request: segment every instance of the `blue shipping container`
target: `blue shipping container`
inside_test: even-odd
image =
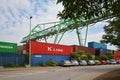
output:
[[[9,66],[14,65],[23,66],[25,61],[25,55],[23,54],[18,54],[14,53],[16,54],[7,53],[3,54],[4,53],[0,53],[0,65],[3,66]]]
[[[107,45],[101,43],[93,42],[88,42],[88,47],[91,48],[100,48],[107,49]]]
[[[106,55],[104,54],[111,52],[109,53],[113,53],[113,51],[111,50],[99,48],[100,49],[96,49],[96,55]]]
[[[70,56],[66,56],[56,55],[44,55],[36,54],[32,54],[32,58],[31,63],[32,66],[38,66],[42,64],[46,64],[49,60],[54,60],[57,64],[61,64],[59,63],[63,60],[70,60]]]

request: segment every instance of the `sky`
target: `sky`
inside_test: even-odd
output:
[[[0,41],[9,42],[18,43],[18,45],[21,45],[20,41],[21,43],[22,38],[29,34],[29,29],[30,19],[29,21],[30,16],[32,16],[31,23],[32,28],[33,28],[38,24],[52,22],[59,21],[59,18],[57,16],[58,12],[63,10],[63,8],[61,4],[56,4],[56,0],[0,0]],[[104,31],[103,29],[104,25],[105,25],[109,24],[103,21],[98,23],[97,23],[91,26],[89,26],[88,33],[87,43],[88,42],[94,41],[99,43],[102,38],[103,33],[104,35]],[[66,32],[60,44],[71,45],[78,45],[77,37],[75,31],[69,31],[67,32]],[[108,49],[113,49],[111,50],[117,49],[114,46],[108,45]],[[85,30],[84,28],[82,31],[82,38],[84,41]],[[49,39],[49,41],[52,41],[52,39]],[[87,44],[86,45],[87,47]]]

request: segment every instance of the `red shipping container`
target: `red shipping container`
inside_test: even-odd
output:
[[[74,52],[78,51],[82,51],[86,54],[90,54],[95,55],[96,50],[94,48],[90,48],[82,46],[73,45],[73,50]]]
[[[38,42],[32,41],[31,44],[31,53],[34,54],[46,54],[59,55],[71,55],[72,51],[73,53],[73,48],[70,46],[61,45],[48,43]],[[26,49],[28,53],[29,51],[29,42],[26,47],[28,48]]]
[[[113,51],[114,57],[115,60],[120,59],[120,51]]]

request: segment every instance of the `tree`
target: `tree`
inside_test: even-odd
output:
[[[100,41],[104,43],[109,43],[117,46],[120,51],[120,0],[57,0],[57,5],[58,3],[62,3],[62,4],[64,8],[63,11],[58,13],[58,17],[59,17],[63,19],[71,19],[76,21],[76,23],[78,19],[79,20],[81,16],[85,18],[86,19],[91,19],[92,17],[96,17],[103,16],[103,17],[107,16],[109,19],[109,16],[112,16],[114,19],[113,20],[108,23],[110,23],[109,25],[104,27],[105,33],[103,36],[103,40]]]
[[[58,16],[62,18],[63,19],[70,19],[68,18],[73,19],[78,19],[82,16],[87,19],[89,19],[96,16],[103,15],[107,13],[112,13],[111,9],[113,5],[113,4],[118,3],[116,2],[120,0],[57,0],[57,5],[58,3],[62,3],[62,4],[64,8],[63,11],[58,13]]]
[[[104,31],[105,33],[102,37],[102,38],[101,42],[104,43],[111,43],[109,44],[117,46],[120,51],[120,18],[116,18],[115,20],[111,21],[109,25],[104,27]]]
[[[113,10],[113,15],[115,15],[115,17],[111,22],[110,20],[109,25],[104,27],[105,34],[102,36],[102,38],[101,42],[104,43],[111,43],[109,44],[117,46],[120,51],[120,0],[118,0],[111,8],[112,12]]]

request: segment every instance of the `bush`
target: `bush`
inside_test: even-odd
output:
[[[109,60],[112,59],[113,59],[113,53],[106,53],[106,57],[107,56]]]
[[[101,60],[109,60],[108,56],[107,55],[103,55],[99,57],[101,57]]]
[[[101,57],[99,56],[95,56],[95,60],[101,60]]]
[[[45,65],[45,64],[41,58],[40,59],[40,64],[38,65],[43,66]]]
[[[7,67],[18,67],[19,65],[12,63],[14,62],[9,62],[11,63],[8,63]]]
[[[93,60],[93,55],[89,54],[87,54],[88,61],[89,60]]]
[[[81,60],[88,60],[88,59],[87,55],[82,55],[81,58]]]
[[[71,55],[71,59],[74,60],[80,60],[83,53],[82,51],[76,51],[78,52],[73,52]]]
[[[47,66],[56,66],[57,64],[54,60],[50,60],[47,62]]]

